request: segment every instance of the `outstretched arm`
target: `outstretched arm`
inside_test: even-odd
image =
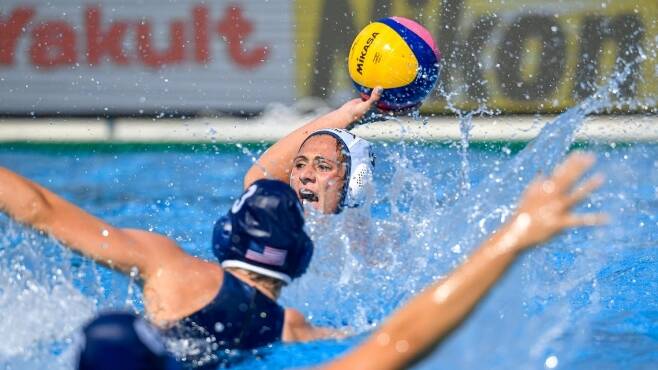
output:
[[[347,355],[325,366],[324,369],[398,369],[407,367],[418,360],[464,319],[477,303],[523,250],[548,240],[566,228],[598,224],[604,221],[603,215],[577,215],[570,212],[571,208],[582,200],[601,184],[603,178],[597,175],[575,191],[570,190],[593,163],[593,156],[575,152],[558,168],[550,179],[540,177],[530,184],[520,201],[515,216],[480,246],[474,254],[447,278],[431,285],[396,312],[374,333],[361,345]]]
[[[267,178],[279,180],[288,183],[293,160],[299,148],[309,134],[317,130],[327,128],[347,128],[350,124],[359,119],[366,113],[381,96],[382,89],[375,89],[368,100],[354,99],[349,101],[339,108],[302,126],[278,141],[268,149],[248,171],[244,178],[243,184],[245,189],[255,181],[263,178]]]
[[[172,240],[160,235],[140,230],[119,229],[88,213],[45,188],[5,168],[0,168],[0,209],[19,222],[49,234],[70,248],[108,266],[126,272],[136,266],[144,276],[150,274],[164,259],[182,252]]]

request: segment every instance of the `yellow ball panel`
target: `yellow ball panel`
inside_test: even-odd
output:
[[[365,27],[357,36],[352,45],[349,55],[348,66],[350,77],[358,84],[371,88],[378,86],[385,88],[396,88],[410,84],[416,77],[418,66],[418,62],[414,54],[403,38],[393,29],[383,23],[375,22]]]

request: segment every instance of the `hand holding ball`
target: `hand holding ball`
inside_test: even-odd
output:
[[[348,63],[349,74],[356,88],[363,98],[367,98],[374,87],[379,86],[383,87],[384,91],[377,105],[380,109],[390,111],[403,110],[420,105],[435,87],[439,76],[439,64],[441,55],[428,30],[414,21],[399,16],[381,19],[366,26],[356,37],[353,43],[349,54]]]

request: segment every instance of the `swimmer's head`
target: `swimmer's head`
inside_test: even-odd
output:
[[[165,351],[164,342],[156,329],[142,319],[130,313],[104,313],[89,323],[83,328],[78,359],[78,370],[112,370],[116,369],[139,370],[177,370],[183,368]]]
[[[290,184],[299,198],[305,203],[324,213],[337,213],[346,207],[355,207],[361,204],[365,195],[365,184],[371,180],[374,166],[374,156],[372,152],[371,143],[345,130],[339,129],[323,129],[314,132],[303,142],[294,160],[290,178]]]
[[[215,224],[213,234],[213,251],[223,268],[238,268],[250,271],[282,281],[287,284],[304,273],[309,265],[313,251],[313,244],[304,230],[303,209],[294,191],[286,184],[279,181],[262,179],[253,183],[233,205],[226,216],[221,217]]]

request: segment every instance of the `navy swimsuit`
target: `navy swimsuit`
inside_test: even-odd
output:
[[[220,348],[237,349],[254,349],[280,340],[283,332],[284,314],[284,309],[274,301],[263,294],[255,288],[241,281],[230,273],[225,271],[222,287],[214,299],[205,307],[182,320],[181,324],[185,326],[192,326],[203,329],[209,335],[214,336]]]

